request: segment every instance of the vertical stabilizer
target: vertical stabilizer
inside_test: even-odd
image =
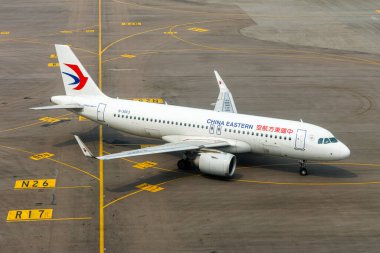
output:
[[[105,96],[100,90],[78,59],[73,52],[69,46],[65,45],[56,45],[55,46],[58,58],[60,68],[64,84],[66,95],[75,96],[79,96],[83,95],[90,96]]]

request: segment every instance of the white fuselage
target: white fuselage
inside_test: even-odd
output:
[[[325,139],[334,139],[332,133],[321,127],[303,122],[231,113],[169,105],[148,103],[104,97],[82,96],[55,96],[50,100],[57,104],[65,104],[76,103],[84,105],[84,109],[76,113],[96,122],[130,134],[146,137],[157,138],[172,142],[187,139],[207,138],[224,140],[230,143],[230,147],[221,150],[231,153],[242,153],[249,152],[289,157],[302,160],[315,160],[324,161],[345,159],[351,154],[349,150],[341,141],[331,142]]]

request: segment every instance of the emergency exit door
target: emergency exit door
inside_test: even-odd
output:
[[[97,114],[97,120],[99,121],[103,121],[104,123],[104,115],[106,107],[106,104],[101,103],[98,105]]]

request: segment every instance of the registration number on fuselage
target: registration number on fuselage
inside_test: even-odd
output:
[[[126,109],[118,109],[118,113],[120,113],[127,114],[127,115],[131,114],[131,111]]]

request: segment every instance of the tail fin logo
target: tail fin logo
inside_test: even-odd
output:
[[[78,66],[79,65],[69,64],[64,64],[68,67],[74,71],[76,75],[71,74],[66,72],[61,72],[71,77],[73,80],[73,82],[67,85],[78,85],[73,88],[75,90],[81,90],[85,85],[87,83],[88,77],[85,77],[82,72]]]

